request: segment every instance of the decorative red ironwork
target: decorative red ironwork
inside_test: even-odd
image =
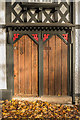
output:
[[[44,34],[43,37],[43,42],[47,39],[48,39],[50,34]]]
[[[62,35],[68,42],[68,34],[62,34]]]
[[[19,34],[14,34],[13,41],[15,41],[19,36]]]
[[[38,34],[32,34],[32,35],[37,42],[38,42]]]

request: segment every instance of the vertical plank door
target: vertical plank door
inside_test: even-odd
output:
[[[22,36],[13,46],[14,46],[14,95],[21,96],[37,96],[38,94],[38,45],[35,43],[34,42],[32,39],[30,39],[28,35],[26,35]]]
[[[68,54],[67,50],[67,46],[63,41],[63,40],[56,35],[53,35],[48,41],[47,40],[45,44],[44,42],[43,58],[43,81],[44,85],[43,92],[44,90],[44,95],[58,95],[56,96],[63,95],[67,95],[67,55],[68,57],[67,53]]]

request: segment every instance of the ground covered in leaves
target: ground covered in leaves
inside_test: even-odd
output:
[[[74,105],[68,106],[70,105],[57,104],[53,104],[46,102],[38,101],[30,102],[26,101],[14,100],[10,100],[12,101],[5,100],[4,102],[3,100],[2,107],[2,114],[3,118],[7,119],[11,119],[16,118],[17,120],[22,118],[23,119],[25,120],[29,118],[29,119],[31,118],[36,119],[40,118],[38,119],[65,119],[63,120],[68,119],[75,119],[73,120],[79,119],[80,115],[80,106],[78,105]]]

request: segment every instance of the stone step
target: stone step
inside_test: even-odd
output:
[[[35,97],[16,97],[14,95],[12,99],[22,100],[33,101],[39,100],[44,101],[46,101],[50,103],[54,103],[57,104],[55,103],[64,104],[72,104],[72,97],[70,96],[49,96]]]

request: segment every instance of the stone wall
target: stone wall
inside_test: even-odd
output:
[[[0,89],[6,89],[6,34],[4,29],[0,29]]]
[[[6,85],[6,33],[5,29],[0,28],[0,89],[6,89],[7,88]],[[0,24],[5,24],[5,2],[0,2]]]
[[[78,103],[80,103],[80,31],[79,27],[80,23],[80,1],[78,2],[76,2],[75,5],[75,25],[77,25],[77,27],[75,29],[75,34],[74,45],[75,46],[74,49],[75,47],[74,53],[75,51],[74,55],[75,63],[74,67],[75,65],[74,69],[75,68],[74,76],[75,84],[75,101],[76,105]]]
[[[74,41],[75,45],[75,94],[79,94],[80,92],[80,29],[75,29],[75,43]],[[76,2],[75,5],[75,24],[78,25],[80,24],[80,2]]]

